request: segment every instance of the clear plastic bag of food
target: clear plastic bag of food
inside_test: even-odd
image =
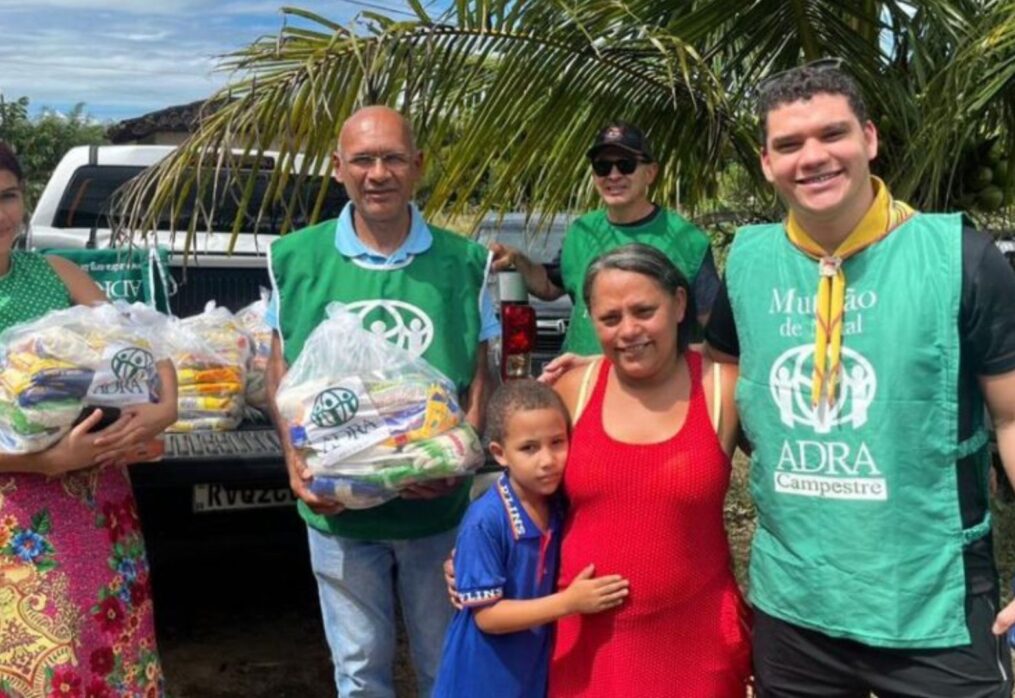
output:
[[[267,399],[266,372],[271,350],[272,329],[265,320],[270,294],[269,290],[262,287],[260,291],[260,299],[240,310],[236,315],[237,320],[249,336],[251,344],[251,357],[246,378],[245,398],[248,405],[258,409],[265,409],[268,403]]]
[[[316,480],[312,486],[352,508],[375,506],[396,496],[399,488],[437,478],[453,477],[474,471],[483,462],[478,436],[464,420],[454,385],[434,367],[363,328],[359,317],[335,302],[327,307],[327,318],[313,331],[279,387],[275,402],[287,424],[292,444],[300,450]]]
[[[212,300],[201,314],[170,323],[166,339],[177,374],[178,392],[178,421],[166,431],[227,431],[237,428],[241,422],[245,403],[244,397],[247,366],[250,356],[250,341],[246,332],[232,313],[226,308],[217,306]]]
[[[160,340],[169,319],[140,304],[119,302],[73,307],[49,313],[31,322],[10,327],[0,334],[0,451],[7,453],[28,453],[41,451],[59,440],[71,427],[85,405],[123,407],[157,401],[160,388],[156,362],[166,357]]]

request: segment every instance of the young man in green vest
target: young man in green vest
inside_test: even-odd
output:
[[[752,443],[751,486],[759,518],[750,561],[750,595],[756,610],[754,633],[755,671],[759,697],[946,696],[1011,696],[1011,660],[1004,633],[1015,614],[1015,605],[998,614],[999,585],[992,551],[984,402],[993,418],[1008,477],[1015,478],[1015,274],[988,238],[966,227],[960,214],[924,214],[893,198],[883,182],[871,176],[869,162],[877,155],[877,133],[854,83],[833,64],[823,63],[796,68],[759,88],[759,119],[763,129],[762,168],[790,211],[784,223],[743,228],[737,234],[706,334],[711,350],[740,362],[738,403],[745,432]]]
[[[562,350],[582,355],[599,354],[601,350],[584,303],[581,290],[586,269],[596,257],[616,247],[635,242],[651,245],[663,251],[690,280],[694,291],[694,306],[702,323],[706,319],[719,284],[708,238],[703,232],[674,211],[662,208],[649,199],[649,189],[657,177],[659,167],[641,130],[625,121],[615,121],[602,129],[587,154],[591,164],[594,184],[606,207],[591,212],[575,220],[568,229],[557,258],[548,265],[536,264],[514,247],[498,243],[491,244],[494,270],[516,267],[525,281],[529,293],[544,300],[554,300],[567,293],[574,305]]]
[[[327,303],[339,300],[361,315],[363,324],[431,363],[458,385],[468,420],[479,428],[487,370],[486,341],[500,332],[485,286],[489,255],[482,245],[427,224],[411,201],[424,162],[403,116],[385,107],[367,107],[356,112],[343,125],[334,159],[335,179],[343,184],[351,200],[338,218],[292,233],[272,243],[269,254],[274,302],[268,320],[276,328],[269,371],[269,392],[273,396],[286,369],[296,360],[308,336],[323,319]],[[399,499],[373,509],[343,511],[340,504],[319,498],[309,491],[310,472],[289,441],[287,429],[279,428],[285,457],[300,514],[307,522],[312,566],[317,579],[325,630],[334,663],[337,688],[341,696],[393,697],[392,667],[395,650],[395,595],[397,591],[410,641],[420,695],[428,696],[435,677],[445,630],[452,610],[445,596],[441,565],[454,544],[456,527],[468,503],[468,480],[456,480],[408,488]],[[275,424],[283,424],[272,401]]]

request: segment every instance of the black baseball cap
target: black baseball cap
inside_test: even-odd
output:
[[[603,149],[610,147],[619,148],[640,156],[647,162],[653,162],[654,158],[644,134],[640,129],[629,123],[622,121],[615,121],[604,127],[597,135],[593,145],[587,152],[587,156],[591,159],[595,158]]]

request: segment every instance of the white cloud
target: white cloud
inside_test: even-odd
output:
[[[228,79],[228,75],[216,70],[220,57],[265,35],[277,32],[283,22],[279,7],[287,0],[53,0],[44,3],[24,0],[0,0],[5,38],[0,45],[0,94],[9,99],[28,96],[35,111],[45,106],[64,111],[77,102],[85,102],[88,112],[101,119],[120,119],[208,97]],[[293,4],[343,24],[349,24],[358,12],[367,9],[352,2],[329,0],[293,0]],[[363,0],[395,10],[406,10],[403,0]]]
[[[0,9],[6,8],[18,10],[42,11],[57,9],[83,10],[143,15],[152,15],[183,14],[208,5],[204,0],[172,0],[157,2],[149,0],[48,0],[44,2],[29,2],[25,0],[0,0]]]

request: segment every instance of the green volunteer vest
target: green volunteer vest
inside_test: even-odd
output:
[[[659,249],[676,265],[693,284],[709,246],[709,239],[704,233],[674,211],[663,209],[648,222],[635,226],[615,226],[608,219],[604,208],[589,213],[576,220],[566,232],[561,253],[561,273],[565,289],[573,300],[572,312],[562,351],[592,356],[602,352],[583,298],[582,289],[587,268],[601,254],[629,243],[642,243]]]
[[[413,257],[410,264],[393,268],[369,268],[345,257],[335,248],[335,220],[331,220],[282,237],[273,243],[270,250],[270,266],[279,297],[278,319],[286,363],[292,366],[313,329],[324,319],[327,303],[340,300],[362,315],[365,328],[383,327],[390,341],[416,352],[425,346],[422,356],[464,391],[473,378],[481,325],[479,299],[486,272],[487,251],[470,240],[431,226],[433,245],[426,253]],[[298,506],[302,518],[316,529],[339,536],[368,540],[420,538],[448,530],[457,524],[468,504],[469,482],[465,483],[449,496],[434,500],[395,500],[374,509],[348,511],[329,517],[314,514],[301,501]]]
[[[972,529],[962,529],[955,461],[976,452],[986,480],[985,433],[958,443],[959,312],[962,276],[960,215],[916,215],[880,242],[843,262],[848,283],[843,322],[843,370],[836,404],[829,410],[814,410],[810,398],[818,263],[792,246],[781,225],[752,226],[739,231],[728,259],[726,278],[741,348],[737,402],[745,432],[754,447],[751,466],[751,491],[759,514],[750,563],[750,595],[753,603],[770,615],[834,636],[886,648],[938,648],[967,644],[963,546],[989,532],[989,517]]]

